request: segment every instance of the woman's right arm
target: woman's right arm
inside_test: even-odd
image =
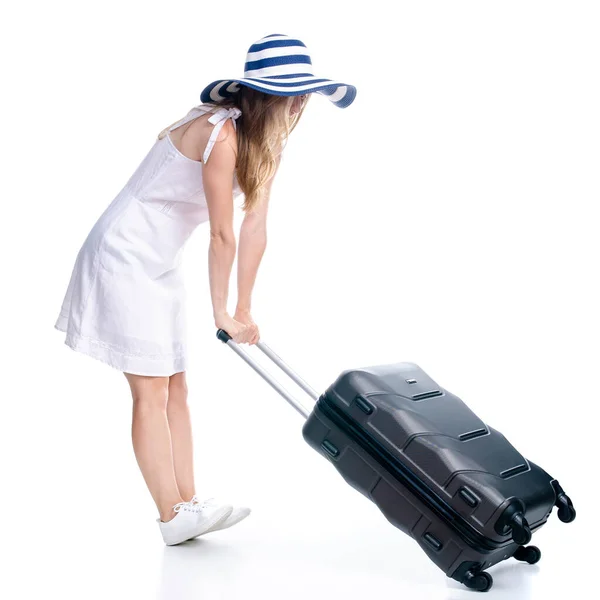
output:
[[[236,251],[236,242],[233,226],[233,180],[236,161],[235,130],[229,120],[223,127],[218,139],[226,132],[227,138],[221,143],[216,143],[211,152],[209,160],[202,166],[204,190],[208,207],[210,227],[209,262],[209,279],[214,318],[216,327],[223,329],[238,343],[248,342],[254,335],[254,327],[237,322],[227,313],[227,304],[230,278]]]

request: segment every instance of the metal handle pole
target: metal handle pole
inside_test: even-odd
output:
[[[248,354],[223,330],[218,330],[217,337],[230,347],[272,387],[292,406],[306,419],[310,415],[310,411],[303,405],[267,371],[260,365]]]
[[[320,395],[281,359],[276,353],[263,342],[260,341],[255,345],[264,353],[307,393],[313,400],[317,401]]]

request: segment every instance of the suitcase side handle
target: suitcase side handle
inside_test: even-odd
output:
[[[219,329],[217,332],[217,338],[230,347],[252,368],[291,405],[306,419],[310,415],[310,411],[301,403],[285,388],[266,370],[260,365],[245,351],[236,343],[226,331]],[[259,341],[256,345],[261,351],[279,367],[297,384],[315,401],[319,399],[319,394],[290,367],[270,348],[263,341]]]

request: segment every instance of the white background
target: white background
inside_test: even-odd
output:
[[[355,104],[342,110],[315,94],[291,140],[273,191],[268,246],[256,284],[253,312],[264,340],[321,392],[343,369],[400,361],[416,362],[441,385],[454,392],[528,457],[558,478],[578,508],[578,520],[566,526],[553,517],[534,539],[544,556],[536,567],[509,561],[492,569],[494,598],[539,598],[591,592],[597,536],[598,336],[598,221],[600,137],[599,37],[600,9],[597,2],[510,1],[328,2],[121,2],[32,2],[3,9],[2,206],[3,407],[1,420],[3,597],[201,599],[402,597],[455,600],[471,593],[449,579],[301,439],[301,417],[214,335],[207,275],[208,228],[201,225],[187,245],[184,262],[189,299],[190,366],[188,378],[194,425],[198,493],[249,505],[254,514],[237,527],[179,547],[165,548],[155,522],[155,509],[136,464],[130,441],[131,398],[126,380],[117,370],[65,347],[64,335],[53,328],[77,252],[94,222],[146,154],[159,131],[198,104],[201,89],[215,79],[242,76],[247,47],[267,34],[282,33],[302,39],[311,52],[315,74],[357,85]],[[232,277],[231,310],[236,300]]]

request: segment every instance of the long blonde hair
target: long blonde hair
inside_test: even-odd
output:
[[[290,115],[290,109],[296,97],[268,94],[240,84],[240,90],[223,103],[228,106],[237,106],[241,111],[241,116],[236,120],[238,153],[236,168],[239,185],[245,196],[245,200],[242,209],[249,213],[262,200],[267,182],[274,176],[280,155],[284,148],[289,136],[296,126],[305,109],[309,95],[298,111],[294,115]]]
[[[236,171],[238,183],[245,197],[242,207],[243,212],[251,212],[261,201],[266,191],[265,186],[275,173],[280,155],[284,148],[289,136],[296,126],[305,109],[310,94],[308,94],[297,113],[290,115],[290,109],[296,97],[267,94],[246,86],[240,85],[239,90],[229,98],[214,104],[226,108],[237,107],[242,113],[236,120],[238,155],[237,153]],[[159,133],[160,139],[171,125]]]

